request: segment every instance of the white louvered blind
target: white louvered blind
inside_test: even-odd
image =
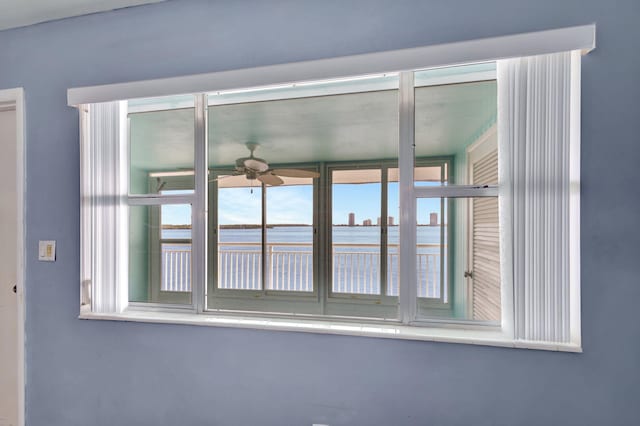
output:
[[[579,199],[579,79],[580,57],[578,52],[561,53],[498,61],[497,69],[498,81],[498,112],[501,191],[508,201],[500,205],[506,207],[501,213],[501,225],[512,238],[504,249],[506,263],[502,274],[513,282],[514,326],[514,337],[521,340],[566,343],[579,341],[579,267]]]
[[[493,197],[472,198],[472,245],[473,249],[472,258],[473,283],[472,288],[472,300],[473,316],[474,320],[500,321],[501,317],[500,259],[499,242],[498,199]],[[498,153],[495,149],[472,164],[472,184],[481,184],[498,185]]]

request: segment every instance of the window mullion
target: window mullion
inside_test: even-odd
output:
[[[399,93],[399,138],[398,161],[400,213],[399,248],[400,257],[399,264],[400,275],[399,280],[399,318],[404,324],[415,320],[417,307],[416,268],[416,202],[414,190],[415,128],[414,77],[413,72],[402,72],[400,76]]]
[[[419,198],[456,198],[479,197],[497,197],[499,194],[499,189],[497,185],[449,185],[445,186],[421,187],[414,188],[414,195]]]
[[[388,284],[388,202],[388,166],[384,165],[381,169],[381,199],[380,236],[381,243],[380,246],[380,263],[379,267],[380,275],[380,295],[384,296],[388,295],[387,282]]]
[[[262,264],[260,269],[261,273],[261,281],[262,293],[266,295],[268,274],[267,267],[267,222],[267,214],[266,210],[267,206],[267,186],[263,183],[261,183],[261,254]]]
[[[192,208],[192,274],[193,278],[192,285],[192,292],[193,302],[197,312],[202,313],[205,308],[205,288],[207,280],[207,210],[208,206],[207,197],[208,148],[207,139],[207,94],[195,95],[195,156],[194,160],[195,172],[195,183],[194,200]]]

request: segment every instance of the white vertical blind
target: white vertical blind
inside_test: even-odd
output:
[[[83,299],[87,302],[87,291],[91,294],[91,311],[97,313],[111,313],[123,311],[127,304],[126,276],[128,257],[126,240],[127,236],[126,179],[126,156],[125,144],[120,142],[126,137],[126,116],[121,101],[80,106],[83,118],[81,122],[81,202],[82,208],[81,229],[82,252],[86,256],[90,253],[90,258],[84,257],[81,268]]]
[[[579,121],[574,110],[580,106],[575,100],[579,93],[572,84],[572,70],[579,66],[580,56],[577,51],[498,61],[497,69],[498,83],[498,109],[500,165],[500,179],[505,197],[501,203],[501,226],[510,237],[503,247],[505,263],[502,275],[513,282],[514,338],[524,340],[565,343],[580,337],[571,336],[572,316],[570,294],[578,279],[570,267],[580,253],[575,241],[571,241],[571,229],[579,219],[577,202],[570,206],[570,198],[579,195],[579,183],[576,171],[578,161],[574,157],[579,138],[571,134],[579,130]]]

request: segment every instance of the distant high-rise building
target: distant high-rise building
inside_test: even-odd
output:
[[[355,226],[355,213],[349,213],[348,224],[350,226]]]
[[[381,226],[381,217],[377,217],[377,226]]]
[[[438,214],[435,212],[431,212],[430,215],[430,223],[429,221],[430,226],[434,226],[438,225]]]
[[[393,216],[389,216],[388,219],[388,225],[390,226],[394,226],[394,218]]]
[[[372,226],[372,220],[370,219],[365,219],[363,222],[363,226]]]

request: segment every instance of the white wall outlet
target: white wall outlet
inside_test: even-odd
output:
[[[45,241],[40,239],[39,244],[39,253],[38,260],[43,261],[54,262],[56,254],[56,242],[53,240],[49,240]]]

